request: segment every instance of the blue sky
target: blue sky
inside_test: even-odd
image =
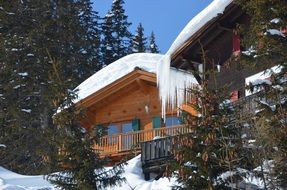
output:
[[[150,35],[151,31],[154,31],[156,36],[156,41],[159,47],[160,47],[161,53],[165,53],[168,49],[177,36],[184,27],[192,18],[209,4],[213,0],[125,0],[125,5],[124,7],[128,16],[128,20],[132,23],[130,30],[133,34],[140,21],[145,29],[145,35],[148,36]],[[99,12],[100,16],[104,16],[110,8],[113,0],[94,0],[94,9]]]

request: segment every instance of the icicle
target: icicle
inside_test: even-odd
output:
[[[192,74],[185,71],[178,70],[170,67],[170,56],[171,55],[167,54],[160,61],[160,62],[157,67],[157,82],[159,89],[159,93],[161,101],[162,111],[162,117],[165,122],[166,115],[166,111],[169,107],[171,109],[180,108],[185,101],[186,95],[186,89],[192,88],[193,86],[198,84],[197,80],[195,78]]]
[[[169,87],[168,83],[170,75],[170,55],[166,54],[160,61],[158,65],[157,63],[157,84],[159,88],[159,95],[161,100],[162,112],[162,116],[164,119],[165,122],[166,109],[166,105],[168,105],[169,89],[170,85]]]

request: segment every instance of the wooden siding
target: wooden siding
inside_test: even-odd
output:
[[[93,116],[92,120],[97,124],[107,124],[128,121],[135,119],[140,119],[141,126],[140,126],[142,130],[151,128],[152,116],[161,115],[161,109],[160,102],[158,98],[157,87],[149,85],[146,88],[146,93],[142,92],[139,87],[129,88],[125,93],[121,94],[116,94],[112,97],[107,99],[105,104],[96,105],[90,109],[90,112]]]
[[[129,74],[133,76],[126,76],[115,84],[110,85],[114,88],[106,87],[100,92],[89,97],[78,106],[84,108],[86,114],[81,123],[87,128],[98,125],[108,125],[112,123],[120,123],[132,121],[134,119],[140,119],[140,130],[152,129],[152,117],[157,116],[161,116],[161,106],[158,89],[156,85],[156,78],[155,74],[142,71],[136,71],[135,73]],[[185,104],[182,109],[193,114],[195,113],[191,107]],[[177,110],[176,110],[167,110],[167,115],[177,116]]]
[[[182,126],[166,128],[163,124],[161,128],[153,129],[153,117],[157,116],[161,116],[161,106],[158,89],[156,85],[156,74],[147,72],[140,70],[136,70],[125,76],[95,93],[81,101],[81,102],[76,105],[79,110],[84,109],[85,115],[81,121],[82,125],[87,128],[90,128],[98,125],[105,126],[112,124],[120,125],[125,123],[129,123],[133,120],[136,119],[140,121],[139,131],[135,131],[123,134],[122,133],[106,136],[100,139],[100,144],[95,145],[95,149],[100,152],[102,156],[107,155],[111,155],[115,160],[119,160],[121,156],[128,154],[128,151],[134,148],[138,150],[140,149],[139,142],[152,140],[155,136],[166,136],[178,134],[178,132],[185,132],[185,128]],[[190,113],[195,114],[195,112],[189,105],[183,105],[182,109]],[[167,110],[167,116],[177,116],[177,109],[173,110]]]

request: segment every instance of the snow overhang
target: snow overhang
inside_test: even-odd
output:
[[[77,92],[78,98],[73,102],[76,103],[85,99],[95,93],[125,76],[134,71],[138,69],[152,73],[156,73],[157,63],[162,59],[163,55],[158,54],[144,53],[137,53],[135,54],[131,54],[124,57],[110,64],[97,72],[79,85],[75,90]]]
[[[159,89],[160,98],[162,102],[162,115],[165,119],[165,114],[166,106],[170,106],[172,109],[176,107],[181,107],[185,101],[185,98],[190,96],[187,93],[186,89],[193,88],[194,86],[198,86],[198,82],[192,74],[187,72],[183,72],[171,67],[171,60],[173,55],[181,51],[182,47],[186,45],[191,38],[199,31],[210,22],[219,15],[223,13],[226,8],[231,4],[233,0],[214,0],[211,4],[202,11],[191,20],[181,32],[171,46],[158,65],[157,70],[157,81]]]
[[[224,13],[225,9],[234,1],[232,0],[215,0],[211,3],[203,10],[193,18],[190,21],[184,28],[177,37],[167,52],[166,55],[173,55],[178,53],[191,38],[205,26],[219,15]]]

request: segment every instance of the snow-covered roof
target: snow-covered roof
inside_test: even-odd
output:
[[[171,105],[171,108],[180,107],[184,101],[184,96],[186,98],[185,89],[190,88],[198,84],[198,83],[194,76],[190,73],[172,69],[170,67],[171,55],[178,49],[192,36],[214,17],[223,12],[228,5],[233,1],[231,0],[214,0],[211,4],[191,20],[178,36],[164,56],[162,55],[146,53],[139,53],[126,56],[112,63],[99,71],[82,83],[75,89],[78,90],[78,99],[74,102],[77,102],[87,97],[124,76],[133,71],[137,67],[149,72],[156,73],[157,75],[157,80],[159,88],[159,92],[162,103],[162,114],[165,119],[166,105]]]
[[[136,54],[131,54],[124,57],[112,63],[100,70],[83,82],[76,88],[78,95],[76,102],[85,98],[119,79],[131,72],[135,70],[135,68],[139,68],[148,72],[156,73],[157,64],[159,61],[164,56],[159,54],[145,53],[134,53]]]
[[[172,108],[179,107],[184,103],[184,98],[186,97],[186,93],[185,89],[191,88],[198,83],[196,79],[191,75],[178,75],[174,70],[170,68],[171,56],[180,48],[197,32],[209,22],[220,14],[224,12],[225,8],[230,5],[233,0],[213,0],[212,3],[197,15],[188,23],[175,40],[163,58],[161,59],[157,69],[157,81],[159,88],[159,92],[162,103],[162,115],[164,119],[165,116],[166,105],[170,105]]]
[[[206,24],[215,17],[224,12],[225,8],[229,5],[230,5],[233,0],[213,0],[208,6],[193,18],[190,21],[180,33],[172,44],[167,53],[165,53],[170,55],[172,54],[179,48],[191,37],[198,31]]]

